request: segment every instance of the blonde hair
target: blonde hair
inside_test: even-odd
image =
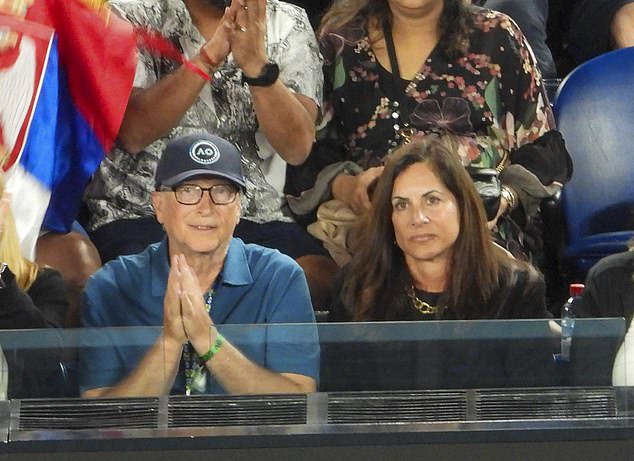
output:
[[[5,213],[2,225],[0,239],[0,262],[5,262],[13,273],[14,273],[17,285],[23,290],[28,290],[36,279],[39,268],[37,264],[25,258],[21,252],[14,219],[10,207],[8,207]],[[4,179],[0,174],[0,198],[5,194],[5,183]]]

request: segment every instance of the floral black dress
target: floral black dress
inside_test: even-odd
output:
[[[446,131],[466,137],[461,155],[465,164],[474,163],[496,167],[509,151],[535,139],[554,127],[551,111],[542,90],[542,81],[532,53],[519,29],[505,14],[473,7],[474,30],[470,37],[468,53],[450,62],[438,46],[433,50],[414,79],[402,82],[409,104],[409,122],[418,132]],[[389,150],[401,142],[396,136],[400,98],[393,98],[393,77],[376,61],[363,20],[359,20],[337,33],[329,33],[321,37],[322,52],[326,60],[325,71],[326,80],[325,99],[329,104],[324,109],[330,126],[344,141],[346,159],[355,161],[365,168],[382,163]]]
[[[412,81],[402,80],[399,89],[391,74],[380,65],[373,52],[363,17],[359,18],[338,31],[322,34],[320,41],[325,61],[325,86],[324,121],[318,135],[318,147],[313,153],[323,156],[321,165],[343,161],[353,161],[364,169],[383,164],[391,151],[403,141],[399,132],[404,123],[409,123],[418,137],[435,131],[459,135],[459,154],[464,165],[498,168],[510,163],[509,154],[520,147],[535,140],[554,128],[554,121],[533,54],[520,30],[512,20],[504,14],[472,6],[473,31],[469,38],[468,52],[450,61],[439,46],[432,51]],[[508,249],[520,257],[525,253],[522,226],[516,226],[509,217],[499,221],[498,236]],[[402,92],[406,93],[407,111],[401,111],[399,105],[403,104]],[[402,121],[401,112],[410,116]],[[508,184],[516,189],[522,186]]]

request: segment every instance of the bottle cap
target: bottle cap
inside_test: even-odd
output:
[[[582,296],[585,288],[585,285],[581,283],[574,283],[569,285],[569,291],[570,297],[578,297]]]

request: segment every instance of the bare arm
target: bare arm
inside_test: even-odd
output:
[[[130,97],[120,129],[118,138],[124,149],[129,153],[136,154],[174,127],[197,98],[206,81],[201,77],[182,66],[171,74],[164,77],[152,87],[145,89],[135,88]]]
[[[622,6],[617,12],[613,19],[611,27],[613,41],[615,48],[621,48],[634,46],[634,3],[629,3]]]
[[[125,150],[133,154],[137,153],[154,141],[165,134],[179,122],[185,113],[197,99],[202,89],[207,82],[203,77],[193,72],[183,65],[171,74],[165,76],[153,86],[145,89],[135,88],[129,100],[119,134],[119,140]],[[222,17],[212,38],[206,43],[201,51],[191,60],[193,64],[201,68],[211,75],[227,56],[230,50],[227,36],[230,22],[229,16],[234,13],[227,9]]]
[[[276,373],[259,366],[251,361],[232,345],[225,341],[218,353],[207,362],[207,367],[224,389],[231,393],[240,394],[296,393],[307,393],[316,391],[316,381],[308,376],[290,373]]]
[[[317,116],[317,104],[306,96],[295,94],[279,80],[269,87],[249,87],[259,125],[267,139],[285,161],[294,165],[301,164],[308,156],[315,138],[315,123]],[[236,63],[247,77],[257,77],[268,60],[265,48],[266,26],[266,0],[243,0],[243,4],[236,12],[234,25],[229,30],[229,40]]]
[[[260,128],[273,147],[287,163],[294,165],[298,165],[304,162],[310,153],[315,137],[315,123],[318,111],[316,103],[308,97],[293,93],[279,81],[269,87],[250,87],[253,103]]]
[[[105,387],[86,390],[81,396],[85,398],[111,397],[154,396],[168,394],[173,385],[177,373],[181,355],[182,345],[169,339],[165,335],[161,335],[148,352],[137,367],[125,378],[113,387]]]

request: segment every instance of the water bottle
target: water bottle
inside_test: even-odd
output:
[[[561,350],[558,359],[566,362],[570,361],[570,355],[573,331],[575,323],[575,306],[579,304],[585,287],[584,284],[574,283],[569,286],[569,298],[563,306],[561,312]]]

